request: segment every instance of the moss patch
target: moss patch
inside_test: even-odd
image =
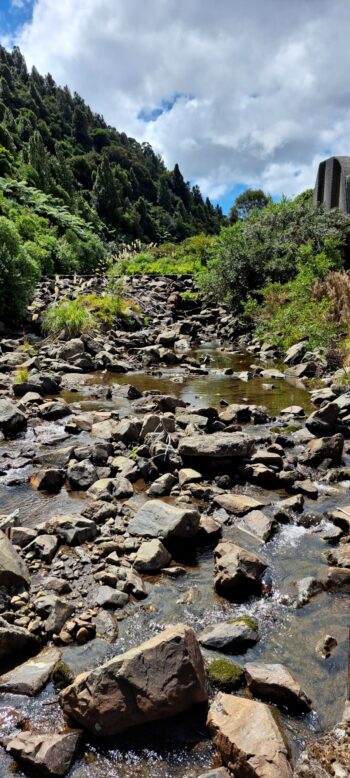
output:
[[[253,630],[257,630],[258,626],[257,622],[254,618],[247,616],[241,616],[234,619],[228,621],[227,623],[233,624],[236,623],[242,623],[246,625],[249,628]]]
[[[55,686],[59,689],[63,689],[69,685],[73,682],[75,677],[73,673],[67,664],[63,661],[59,661],[55,666],[52,672],[51,678]]]
[[[225,659],[218,659],[211,662],[208,669],[208,674],[210,682],[221,690],[231,690],[236,689],[243,684],[244,672],[242,668],[238,665]]]

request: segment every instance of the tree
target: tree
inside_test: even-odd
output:
[[[99,215],[106,223],[112,226],[116,225],[117,217],[118,198],[116,185],[114,177],[107,155],[103,154],[100,165],[97,170],[96,177],[94,182],[92,195],[94,204]]]
[[[268,195],[264,193],[262,189],[247,189],[236,198],[235,202],[230,211],[229,219],[232,224],[239,219],[245,219],[255,210],[265,208],[268,204],[272,202],[272,198]]]
[[[167,178],[164,174],[160,179],[158,187],[158,204],[167,211],[171,213],[172,205],[171,195]]]
[[[190,192],[188,186],[184,180],[178,165],[176,162],[173,172],[172,177],[172,184],[173,190],[175,195],[181,199],[184,206],[187,211],[190,204]]]
[[[49,182],[47,178],[48,166],[48,157],[40,132],[35,130],[29,139],[28,148],[28,162],[35,172],[38,186],[44,190],[47,189]]]
[[[73,113],[72,122],[72,126],[73,136],[77,143],[81,144],[85,148],[90,148],[91,142],[90,138],[89,133],[88,121],[86,113],[80,106],[76,106]]]

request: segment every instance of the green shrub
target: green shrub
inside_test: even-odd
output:
[[[18,368],[15,374],[14,381],[15,385],[16,384],[24,383],[28,381],[29,373],[28,368],[24,367],[20,368]]]
[[[89,332],[93,327],[94,321],[92,314],[86,308],[81,298],[73,300],[63,300],[51,306],[46,313],[43,324],[43,331],[50,335],[57,335],[64,330],[67,337],[74,337],[80,335],[85,332]]]
[[[19,319],[23,314],[33,292],[35,284],[39,277],[40,269],[38,264],[25,249],[22,243],[21,238],[14,224],[4,216],[0,216],[0,318],[6,317],[10,319]]]
[[[297,272],[294,279],[285,284],[277,283],[270,283],[262,291],[263,303],[259,304],[256,300],[249,300],[245,307],[245,315],[251,318],[257,324],[256,331],[258,336],[284,350],[300,340],[307,338],[310,349],[321,347],[330,349],[336,339],[340,337],[344,331],[344,325],[332,320],[333,304],[326,294],[316,299],[314,293],[315,283],[326,279],[328,272],[339,269],[342,259],[333,238],[325,239],[324,250],[316,255],[310,242],[298,248],[296,259]]]
[[[250,293],[255,296],[259,289],[269,283],[285,284],[293,278],[297,271],[298,251],[303,244],[311,245],[312,254],[317,255],[324,250],[327,239],[336,239],[339,250],[342,255],[347,251],[350,238],[350,219],[337,209],[325,210],[321,207],[314,208],[309,199],[301,196],[291,202],[286,200],[276,204],[271,204],[259,211],[254,211],[248,218],[233,225],[222,229],[217,240],[217,260],[208,276],[203,276],[203,285],[208,294],[221,301],[226,299],[234,309],[240,310]]]
[[[225,659],[218,659],[211,662],[208,669],[208,676],[211,683],[215,686],[224,691],[231,691],[242,686],[244,678],[244,670],[237,664]]]

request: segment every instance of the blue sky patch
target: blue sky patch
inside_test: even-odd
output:
[[[177,101],[181,98],[185,98],[190,99],[189,96],[181,93],[177,93],[172,97],[161,101],[160,105],[155,107],[151,109],[141,109],[136,117],[147,123],[156,121],[162,114],[170,112]]]
[[[3,38],[8,36],[12,37],[18,27],[31,20],[32,16],[35,0],[0,0],[0,37]]]

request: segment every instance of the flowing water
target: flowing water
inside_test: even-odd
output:
[[[347,595],[322,592],[302,609],[295,608],[296,581],[308,575],[325,576],[327,565],[324,553],[328,546],[322,538],[322,531],[327,525],[321,516],[325,511],[349,503],[349,482],[334,486],[322,484],[318,501],[306,501],[305,510],[319,514],[321,524],[309,529],[292,524],[280,525],[277,534],[265,545],[236,526],[223,525],[223,536],[259,553],[268,562],[272,576],[272,592],[270,596],[254,598],[238,607],[217,596],[213,587],[213,550],[203,547],[176,561],[186,565],[187,575],[176,580],[161,576],[148,579],[149,595],[146,600],[128,607],[126,617],[119,622],[119,637],[108,652],[119,653],[145,639],[168,623],[185,622],[198,631],[205,626],[243,614],[254,615],[258,620],[262,639],[256,646],[233,660],[243,664],[254,659],[266,662],[283,662],[293,672],[313,702],[312,713],[297,717],[282,714],[293,749],[297,753],[305,741],[330,727],[340,718],[346,697],[349,638],[349,607]],[[240,403],[245,401],[266,406],[270,414],[277,415],[285,406],[300,405],[308,412],[311,408],[309,396],[300,384],[281,379],[259,378],[246,380],[234,376],[248,370],[254,359],[251,355],[228,354],[208,345],[202,349],[212,357],[207,375],[190,376],[176,367],[156,374],[147,371],[119,376],[108,373],[94,373],[82,382],[77,374],[70,377],[70,387],[61,394],[67,401],[84,410],[118,408],[121,416],[130,411],[132,404],[123,399],[106,399],[103,388],[110,384],[132,384],[142,390],[155,390],[180,397],[196,407],[219,406],[221,400]],[[215,763],[215,754],[206,735],[202,712],[194,712],[169,723],[155,724],[142,733],[103,744],[89,741],[82,755],[71,769],[68,778],[181,778],[195,778]],[[8,485],[9,473],[2,477],[0,485],[0,514],[19,508],[22,525],[31,526],[55,514],[79,512],[84,504],[84,495],[63,490],[56,496],[47,496],[30,488],[24,480],[32,465],[10,470],[13,485]],[[62,720],[55,689],[50,685],[34,700],[5,694],[2,704],[18,707],[26,712],[32,729],[51,732]],[[70,444],[72,439],[64,435],[64,422],[49,426],[50,432],[44,444],[31,439],[1,444],[0,455],[6,450],[13,458],[32,446],[37,454]],[[316,642],[327,633],[335,636],[338,645],[333,655],[326,661],[315,652]],[[284,495],[249,486],[245,491],[265,497],[267,501],[276,503]],[[0,758],[0,776],[13,775],[12,760],[2,754]],[[84,580],[87,606],[92,581]],[[101,662],[100,654],[94,658],[94,649],[91,645],[91,664]],[[256,434],[267,433],[270,427],[257,427],[252,429]],[[83,433],[73,441],[81,444],[86,437]],[[207,658],[216,658],[215,652],[203,651]],[[232,369],[234,375],[223,375],[226,369]],[[263,383],[273,384],[273,388],[264,388]]]

